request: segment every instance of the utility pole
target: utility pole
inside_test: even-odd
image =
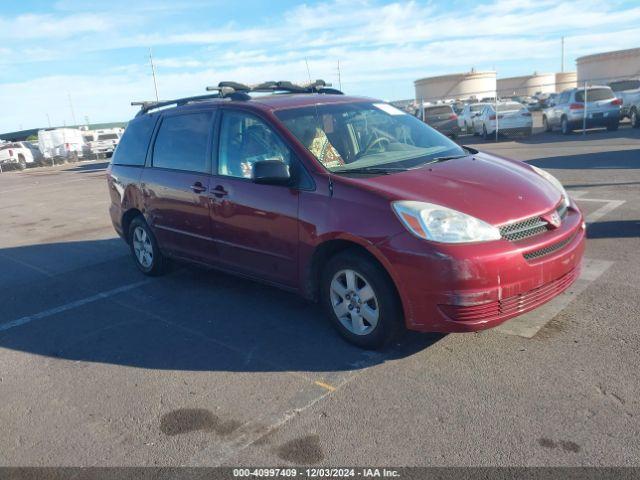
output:
[[[561,38],[561,72],[564,72],[564,42],[565,38],[563,35]]]
[[[157,83],[156,74],[152,56],[152,50],[153,49],[149,48],[149,53],[150,65],[151,67],[154,86],[156,99],[157,103],[159,100],[158,90]]]
[[[49,129],[50,128],[52,127],[50,117],[48,113],[46,113],[47,120],[48,124]]]
[[[77,124],[75,114],[71,97],[70,93],[68,91],[68,97],[70,108],[72,119],[74,125],[77,126]]]

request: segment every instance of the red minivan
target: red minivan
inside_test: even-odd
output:
[[[586,239],[583,216],[557,179],[537,167],[460,146],[412,116],[382,101],[343,95],[331,89],[285,89],[281,93],[258,96],[239,91],[145,105],[128,126],[109,166],[110,214],[116,231],[127,241],[138,268],[147,275],[160,275],[169,258],[196,262],[293,291],[321,303],[331,321],[346,339],[364,348],[380,348],[405,328],[424,332],[466,332],[489,328],[541,305],[565,290],[578,277]]]

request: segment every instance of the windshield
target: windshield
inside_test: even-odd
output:
[[[497,105],[497,111],[500,112],[512,111],[516,111],[520,110],[524,108],[521,104],[512,102],[508,103],[500,104]]]
[[[115,134],[102,134],[98,136],[98,140],[114,140],[118,138],[119,137]]]
[[[587,101],[591,102],[612,99],[614,98],[613,91],[609,88],[587,88]],[[584,102],[584,89],[583,89],[576,92],[575,97],[576,102]]]
[[[381,169],[394,170],[414,167],[446,157],[465,156],[465,151],[455,143],[414,117],[388,104],[361,102],[345,104],[330,104],[284,110],[275,113],[285,126],[328,171],[343,172],[359,169]]]
[[[449,106],[440,106],[436,107],[429,107],[425,108],[425,116],[430,117],[428,116],[432,116],[452,114],[452,108]]]

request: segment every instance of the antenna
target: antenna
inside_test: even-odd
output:
[[[308,62],[307,57],[305,57],[305,62],[308,75],[308,79],[310,84],[312,83],[311,77],[310,70]]]
[[[156,99],[156,102],[159,102],[159,98],[158,91],[156,75],[152,54],[152,50],[153,49],[149,48],[149,53],[150,65],[151,67],[154,86]]]
[[[339,59],[337,62],[337,69],[338,77],[339,89],[342,90],[341,78],[340,61]]]

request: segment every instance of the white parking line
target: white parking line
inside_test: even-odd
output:
[[[30,323],[33,321],[41,319],[85,305],[100,300],[108,298],[113,296],[142,286],[151,282],[151,279],[133,283],[87,297],[34,314],[26,316],[7,322],[0,324],[0,332]]]
[[[585,258],[583,262],[583,268],[580,276],[572,286],[560,295],[537,309],[510,320],[492,329],[503,334],[518,336],[526,338],[531,338],[537,334],[539,330],[563,310],[573,300],[593,282],[603,274],[614,262],[609,261]]]

